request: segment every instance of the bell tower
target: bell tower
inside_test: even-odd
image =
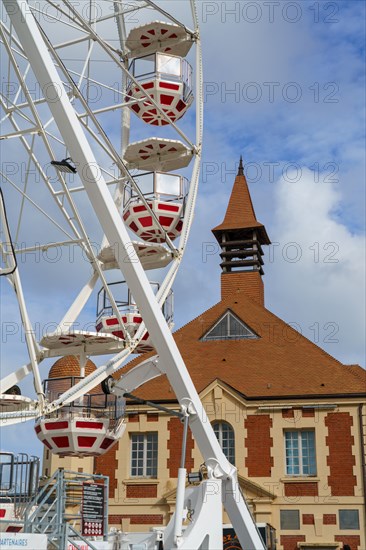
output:
[[[257,221],[244,171],[242,157],[240,157],[239,167],[223,222],[212,230],[222,250],[220,255],[222,260],[220,265],[222,269],[221,280],[221,295],[222,299],[232,295],[239,291],[244,292],[252,299],[264,306],[263,263],[263,251],[262,246],[271,244],[264,225]]]

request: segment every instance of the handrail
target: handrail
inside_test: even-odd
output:
[[[98,550],[92,543],[91,541],[87,539],[79,532],[71,526],[69,524],[67,527],[67,532],[66,537],[68,542],[72,542],[71,543],[77,550],[81,550],[79,546],[69,537],[68,531],[72,531],[74,534],[76,536],[86,543],[91,550]]]

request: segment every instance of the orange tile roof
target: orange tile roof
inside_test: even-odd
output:
[[[48,378],[69,377],[71,376],[78,377],[80,376],[80,365],[79,358],[73,355],[68,355],[62,357],[55,362],[52,366],[49,372]],[[88,359],[85,366],[85,374],[88,375],[96,370],[96,365],[89,359]]]
[[[238,174],[236,177],[227,209],[223,222],[212,230],[214,233],[224,231],[239,229],[252,229],[256,228],[260,230],[259,233],[262,238],[261,240],[262,244],[271,244],[264,225],[257,221],[249,190],[245,175]]]
[[[234,296],[225,299],[203,313],[176,332],[174,336],[197,391],[200,392],[217,378],[248,398],[269,399],[295,397],[313,398],[317,396],[366,395],[366,372],[361,367],[344,365],[300,334],[278,317],[240,292]],[[230,308],[245,324],[256,332],[261,338],[255,339],[203,341],[199,340],[224,313]],[[149,382],[133,393],[144,399],[156,401],[175,401],[175,395],[165,376]],[[127,367],[128,370],[146,358],[147,354],[133,360]]]

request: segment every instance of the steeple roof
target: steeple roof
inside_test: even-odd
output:
[[[217,238],[223,232],[237,230],[246,230],[257,229],[259,240],[261,244],[270,244],[270,240],[263,224],[257,221],[247,182],[244,172],[242,157],[240,157],[239,169],[234,184],[229,202],[223,222],[211,230]]]

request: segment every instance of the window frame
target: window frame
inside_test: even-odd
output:
[[[298,509],[280,509],[280,530],[287,531],[299,531],[301,527],[300,516],[300,510]],[[284,513],[288,513],[297,514],[298,526],[299,527],[283,527],[283,524],[284,520],[283,515]]]
[[[317,466],[316,440],[316,434],[314,428],[302,428],[300,429],[284,429],[283,434],[284,455],[285,473],[286,477],[297,478],[304,477],[309,478],[316,477],[318,469]],[[298,433],[299,465],[299,473],[288,473],[287,457],[286,436],[287,433]],[[314,439],[314,451],[315,471],[312,473],[304,473],[303,454],[302,438],[301,435],[304,432],[309,432],[313,433]]]
[[[130,478],[136,479],[140,478],[155,479],[158,477],[158,432],[154,431],[155,432],[145,432],[147,433],[134,432],[130,433]],[[136,448],[136,467],[133,466],[133,462],[134,442],[133,440],[134,436],[138,436],[143,437],[142,462],[142,466],[143,474],[133,473],[133,468],[137,471],[139,467],[137,463],[138,459],[138,448]],[[156,441],[156,453],[154,469],[154,473],[151,475],[147,475],[148,459],[154,461],[154,457],[148,458],[148,436],[152,436],[150,435],[156,436],[155,443]],[[154,449],[151,450],[154,452]]]
[[[204,333],[200,340],[204,342],[225,340],[229,340],[236,341],[234,340],[255,339],[259,339],[259,336],[244,322],[234,313],[229,309]],[[233,335],[230,334],[230,316],[240,325],[244,327],[244,329],[248,331],[248,334],[242,335],[239,334]],[[227,325],[227,331],[225,335],[213,336],[209,336],[216,327],[223,322],[224,320]]]
[[[344,530],[350,530],[359,531],[360,529],[360,512],[358,508],[350,509],[343,508],[338,510],[338,515],[339,529],[343,531]],[[357,513],[357,527],[352,527],[344,526],[344,519],[341,520],[341,513],[344,512],[350,512]]]
[[[212,423],[212,427],[217,438],[221,448],[225,456],[233,466],[235,466],[236,450],[235,431],[232,425],[226,421],[222,420],[216,420]],[[233,449],[228,449],[228,455],[226,454],[223,445],[223,436],[222,429],[224,425],[229,427],[230,430],[233,435]],[[217,437],[215,429],[215,425],[218,425],[219,437]],[[227,457],[231,455],[233,456],[233,460]],[[229,438],[227,441],[229,442]]]

